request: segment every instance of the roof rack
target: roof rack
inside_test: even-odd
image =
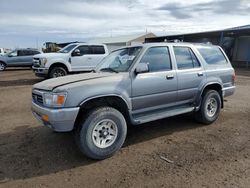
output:
[[[174,43],[183,42],[183,40],[175,39],[170,40],[164,39],[164,42],[173,42]]]

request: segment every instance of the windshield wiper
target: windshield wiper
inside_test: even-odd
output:
[[[118,73],[120,73],[114,69],[109,67],[110,68],[103,68],[99,70],[102,71],[108,71]]]

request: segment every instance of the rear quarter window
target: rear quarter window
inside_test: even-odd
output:
[[[207,64],[212,65],[221,65],[226,64],[228,63],[224,55],[220,49],[221,48],[215,47],[197,47],[197,49],[200,53],[206,62]]]

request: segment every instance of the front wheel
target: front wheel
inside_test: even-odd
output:
[[[117,151],[121,148],[125,140],[127,132],[127,128],[126,121],[123,115],[117,110],[113,108],[109,107],[103,107],[95,109],[89,113],[85,119],[79,126],[76,130],[75,135],[76,142],[81,152],[87,156],[93,159],[104,159],[110,157]]]
[[[205,92],[202,98],[201,106],[198,112],[195,113],[195,119],[199,122],[207,125],[212,123],[218,118],[221,108],[221,98],[218,92],[214,90],[209,90]]]
[[[53,67],[49,73],[49,78],[55,78],[65,76],[67,75],[67,71],[62,67]]]
[[[6,66],[6,64],[2,62],[0,62],[0,71],[1,71],[5,70]]]

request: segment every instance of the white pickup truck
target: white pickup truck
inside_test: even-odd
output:
[[[62,49],[55,53],[46,53],[35,55],[33,59],[33,65],[32,67],[36,75],[40,77],[44,77],[53,78],[67,75],[68,73],[83,72],[89,72],[94,69],[101,60],[108,55],[108,50],[106,45],[102,44],[75,43],[68,45]]]

